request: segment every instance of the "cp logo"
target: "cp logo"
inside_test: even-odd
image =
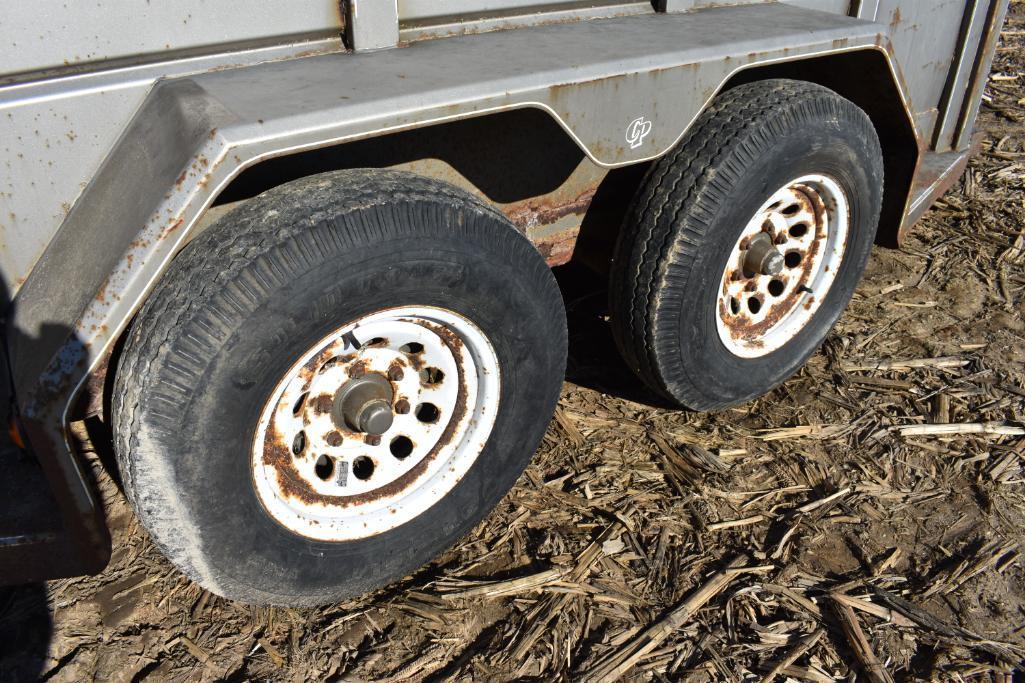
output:
[[[641,145],[644,139],[650,132],[652,128],[652,121],[648,120],[643,116],[633,120],[627,127],[625,137],[631,148],[635,149]]]

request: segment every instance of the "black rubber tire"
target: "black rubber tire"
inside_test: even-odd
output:
[[[615,249],[610,285],[610,308],[614,337],[625,360],[645,384],[671,401],[694,410],[714,410],[741,403],[770,390],[797,371],[818,347],[846,307],[865,268],[875,236],[882,199],[883,163],[879,141],[870,119],[860,108],[828,89],[811,83],[778,79],[741,85],[718,96],[674,149],[650,168],[630,207]],[[851,220],[848,244],[839,272],[823,303],[804,329],[780,349],[759,358],[742,358],[729,351],[719,338],[715,318],[717,290],[726,262],[746,223],[769,196],[792,179],[810,173],[826,174],[837,180],[849,198]]]
[[[251,604],[312,606],[358,595],[402,577],[452,545],[493,508],[526,467],[549,422],[564,376],[567,335],[561,292],[539,252],[500,213],[455,187],[408,173],[355,169],[310,177],[267,191],[226,216],[183,249],[142,309],[129,334],[115,379],[113,410],[116,449],[126,494],[159,549],[189,577],[218,595]],[[500,408],[490,438],[474,465],[449,494],[413,520],[382,534],[351,542],[319,542],[291,533],[268,516],[255,493],[250,466],[251,443],[264,401],[301,352],[348,321],[377,310],[400,305],[433,305],[453,310],[472,320],[494,344],[501,372]]]

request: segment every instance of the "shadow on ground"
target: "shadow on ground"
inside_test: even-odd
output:
[[[41,583],[18,587],[0,588],[0,680],[14,682],[38,680],[45,666],[53,625],[47,603],[45,585]]]
[[[0,416],[3,420],[3,427],[0,431],[0,512],[0,552],[23,543],[29,537],[48,533],[60,527],[59,514],[43,473],[37,461],[12,443],[7,429],[13,409],[6,345],[10,342],[6,321],[10,319],[11,303],[3,279],[0,275],[0,344],[4,344],[0,365]],[[0,681],[36,681],[43,672],[53,631],[52,618],[48,607],[45,583],[4,587],[4,564],[0,561]]]
[[[654,407],[673,408],[667,401],[647,388],[624,362],[615,344],[609,320],[607,279],[575,261],[553,270],[563,294],[566,308],[569,337],[569,347],[566,374],[567,381],[609,395]]]

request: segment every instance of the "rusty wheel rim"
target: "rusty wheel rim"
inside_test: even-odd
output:
[[[470,469],[486,443],[497,416],[500,376],[495,350],[480,328],[463,316],[450,310],[432,307],[407,307],[384,310],[343,325],[302,354],[280,381],[264,405],[252,447],[253,482],[260,501],[273,519],[298,535],[325,541],[353,540],[383,533],[414,518],[442,499]],[[380,420],[382,408],[391,412],[390,420]]]
[[[728,259],[720,282],[716,318],[720,341],[735,355],[746,358],[761,357],[779,349],[799,334],[814,316],[832,285],[843,259],[849,231],[849,210],[846,195],[836,180],[824,175],[805,175],[791,181],[772,194],[746,225]]]

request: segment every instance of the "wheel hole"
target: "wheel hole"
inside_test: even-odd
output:
[[[406,436],[397,436],[390,442],[390,450],[393,456],[400,460],[406,458],[412,453],[414,446],[413,442]]]
[[[358,479],[364,481],[370,478],[373,474],[375,467],[373,460],[366,456],[359,456],[353,461],[352,470],[354,476]]]
[[[399,349],[402,353],[409,354],[417,354],[423,352],[424,348],[423,345],[417,342],[411,342],[401,346]]]
[[[772,296],[776,297],[780,296],[783,292],[785,288],[785,284],[782,280],[776,279],[772,279],[769,283],[767,287],[768,291]]]
[[[308,396],[308,392],[303,392],[305,393],[301,394],[294,404],[292,409],[293,415],[298,416],[302,411],[305,405]]]
[[[377,347],[387,345],[387,339],[380,337],[375,337],[370,340],[364,343],[361,348]]]
[[[784,257],[784,262],[786,267],[790,268],[794,268],[800,265],[802,260],[802,256],[800,252],[795,251],[791,251],[786,253]]]
[[[735,297],[730,297],[730,310],[733,315],[739,314],[741,309],[740,301]]]
[[[782,213],[788,216],[792,216],[796,214],[800,211],[800,206],[795,203],[789,205],[782,209]]]
[[[336,356],[330,359],[323,364],[318,370],[318,374],[323,374],[336,365],[340,362],[340,358]]]
[[[808,231],[808,226],[803,223],[798,223],[791,227],[789,230],[791,237],[798,238],[804,237]]]
[[[440,416],[440,410],[434,404],[428,403],[424,403],[417,406],[415,413],[416,416],[419,421],[425,423],[436,423]]]
[[[306,445],[306,436],[304,431],[300,431],[293,439],[292,447],[292,451],[295,456],[301,455],[305,449]]]
[[[752,314],[757,314],[760,310],[762,306],[762,302],[756,297],[751,296],[747,300],[747,306],[749,310]]]
[[[334,470],[334,461],[326,455],[320,455],[315,464],[315,474],[322,480],[326,481],[330,479]]]
[[[444,380],[445,374],[441,369],[434,367],[428,367],[420,370],[420,375],[422,384],[429,386],[440,384]]]

